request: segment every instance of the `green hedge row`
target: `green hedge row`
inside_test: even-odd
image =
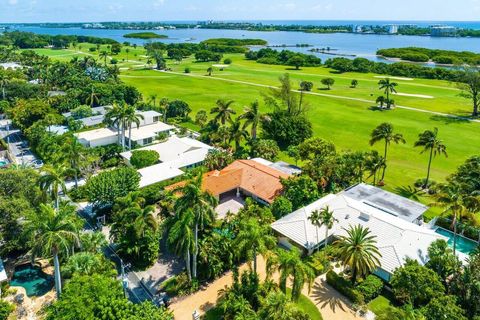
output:
[[[362,293],[354,288],[350,282],[333,271],[329,271],[326,275],[327,283],[337,290],[339,292],[349,299],[353,303],[358,304],[362,304],[365,302],[365,298]]]

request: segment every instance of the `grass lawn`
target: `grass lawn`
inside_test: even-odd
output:
[[[313,93],[327,96],[308,94],[304,99],[309,105],[308,117],[313,125],[314,135],[334,142],[339,150],[368,150],[372,147],[368,143],[371,131],[382,122],[392,122],[396,131],[403,134],[407,141],[405,145],[392,145],[389,150],[386,180],[386,189],[402,194],[415,180],[425,177],[428,158],[426,154],[420,154],[421,149],[412,147],[420,132],[438,127],[440,137],[447,147],[448,158],[438,157],[433,160],[431,176],[435,181],[442,181],[469,157],[478,154],[480,142],[480,123],[459,120],[421,111],[438,112],[461,115],[467,115],[471,109],[469,101],[459,96],[460,92],[455,85],[446,81],[418,79],[411,80],[395,79],[399,84],[397,91],[403,93],[424,95],[435,97],[431,99],[408,96],[394,96],[398,105],[421,109],[418,111],[398,108],[388,111],[375,111],[371,108],[376,97],[382,94],[378,89],[378,75],[354,73],[337,74],[326,68],[321,67],[292,70],[284,66],[265,65],[246,60],[239,54],[225,55],[233,60],[233,64],[221,71],[216,67],[212,77],[206,76],[206,69],[213,63],[197,63],[190,58],[177,63],[167,59],[168,65],[175,72],[162,72],[142,69],[146,62],[145,53],[142,47],[129,47],[129,62],[124,61],[126,55],[125,46],[119,55],[114,57],[118,60],[121,71],[121,79],[126,83],[137,87],[147,100],[151,94],[172,99],[180,99],[188,102],[192,110],[192,119],[199,110],[208,110],[215,105],[217,99],[235,100],[233,107],[239,115],[245,106],[256,100],[262,101],[262,94],[270,90],[263,86],[277,86],[279,76],[288,71],[295,86],[302,80],[312,81],[315,85]],[[73,53],[65,50],[38,49],[39,52],[49,55],[53,58],[71,58],[71,56],[62,56],[60,52]],[[326,77],[335,78],[335,83],[331,90],[324,90],[319,81]],[[88,52],[89,44],[79,44],[83,53],[98,57],[97,53]],[[357,88],[350,88],[350,79],[356,79],[360,82]],[[191,74],[183,74],[185,67],[191,68]],[[261,102],[261,112],[270,112]],[[433,209],[428,215],[434,216],[439,209]],[[383,147],[380,143],[373,148],[382,151]],[[421,198],[422,202],[429,204],[431,199]],[[188,128],[199,129],[194,124],[188,124]],[[281,158],[285,160],[292,160],[282,153]],[[99,50],[107,50],[105,45]]]
[[[381,295],[379,295],[379,296],[368,303],[368,309],[377,314],[384,310],[390,306],[392,306],[391,302],[385,296]]]
[[[302,310],[308,314],[312,320],[322,320],[322,316],[318,309],[315,305],[307,296],[301,295],[300,299],[296,304],[298,308]],[[216,320],[221,319],[222,311],[218,308],[212,308],[204,315],[203,320]],[[287,295],[291,295],[291,289],[287,288]]]

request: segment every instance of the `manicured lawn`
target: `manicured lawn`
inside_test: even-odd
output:
[[[377,314],[384,310],[390,306],[392,306],[391,302],[385,297],[381,295],[379,296],[368,303],[368,307],[370,310],[376,314]]]

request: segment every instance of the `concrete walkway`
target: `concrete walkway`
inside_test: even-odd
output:
[[[358,320],[363,318],[355,316],[354,312],[350,309],[348,301],[336,291],[325,283],[325,276],[320,276],[315,281],[314,286],[309,294],[307,286],[303,289],[303,294],[311,299],[315,304],[323,316],[324,320]],[[218,296],[218,291],[232,285],[233,281],[232,276],[232,272],[229,272],[224,275],[210,284],[203,290],[174,302],[170,306],[176,320],[192,319],[192,314],[196,309],[201,315],[216,305]],[[266,279],[266,274],[265,270],[266,262],[263,257],[258,257],[258,262],[257,271],[262,281]],[[249,267],[245,264],[240,267],[240,273]],[[278,280],[278,275],[274,275],[274,279]]]

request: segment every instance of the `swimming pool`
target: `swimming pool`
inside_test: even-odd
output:
[[[478,246],[477,242],[474,241],[462,236],[457,234],[456,241],[456,250],[468,255],[470,252],[474,251],[477,246]],[[453,243],[454,233],[450,231],[440,227],[439,227],[434,231],[437,233],[447,237],[448,239],[448,244],[452,247],[453,247]]]
[[[45,294],[53,288],[54,282],[53,277],[43,272],[41,268],[27,264],[26,265],[18,266],[15,269],[12,279],[10,283],[11,286],[20,286],[25,288],[27,296],[41,296]]]
[[[0,160],[0,167],[4,167],[4,166],[8,165],[8,162],[5,160]]]

